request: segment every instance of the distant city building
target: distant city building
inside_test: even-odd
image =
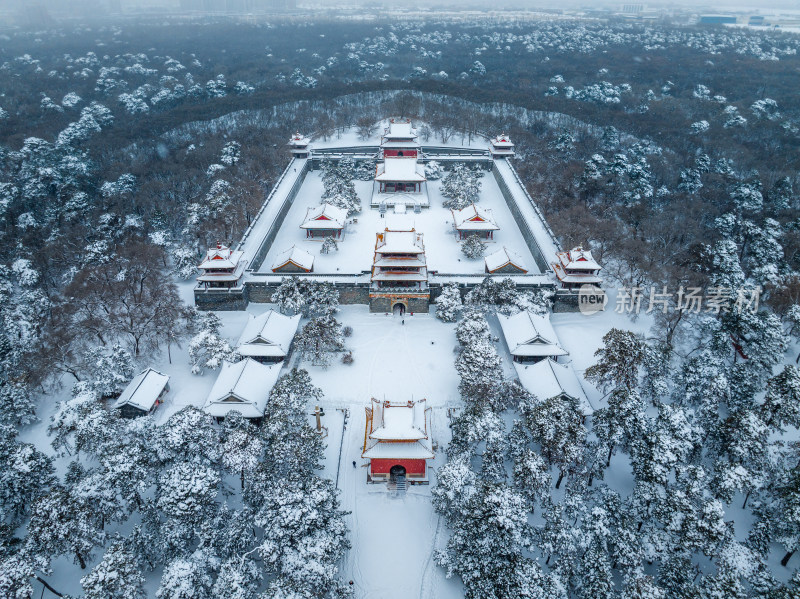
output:
[[[735,24],[737,21],[737,17],[730,15],[701,15],[699,18],[699,24]]]
[[[180,8],[184,10],[206,12],[244,13],[273,12],[296,9],[296,0],[180,0]]]
[[[626,14],[638,14],[644,11],[644,4],[624,4],[622,7],[622,12]]]

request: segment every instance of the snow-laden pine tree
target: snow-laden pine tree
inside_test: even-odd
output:
[[[92,559],[95,549],[105,542],[105,534],[101,527],[101,521],[96,517],[95,508],[91,503],[76,495],[71,487],[62,485],[54,485],[47,493],[35,499],[30,508],[30,518],[27,528],[28,535],[25,541],[25,551],[48,564],[54,556],[68,556],[84,570],[88,561]]]
[[[95,348],[89,351],[86,359],[88,374],[91,386],[97,395],[102,398],[112,397],[119,394],[134,376],[134,364],[132,355],[121,345],[116,343],[107,352],[100,348]]]
[[[444,175],[444,171],[440,164],[436,161],[430,160],[425,166],[425,173],[426,179],[430,181],[435,180],[441,179]]]
[[[555,488],[559,488],[564,477],[582,458],[587,431],[582,422],[583,418],[577,401],[566,396],[548,398],[541,401],[530,399],[521,403],[520,408],[523,424],[532,441],[538,444],[543,457],[550,466],[558,468],[559,474]]]
[[[338,244],[335,238],[331,237],[326,237],[320,249],[320,254],[328,254],[332,251],[338,251]]]
[[[36,449],[32,444],[17,442],[15,429],[6,425],[0,425],[0,523],[13,526],[19,524],[35,498],[47,491],[48,486],[55,482],[52,459]]]
[[[156,593],[156,599],[213,599],[212,590],[212,579],[210,575],[207,561],[202,554],[196,554],[187,557],[174,559],[164,569],[161,579],[161,583]]]
[[[465,347],[479,340],[487,340],[490,335],[489,325],[481,311],[474,309],[468,309],[463,314],[456,327],[456,335],[459,343]]]
[[[480,402],[490,400],[495,396],[502,382],[502,360],[493,345],[486,339],[476,339],[463,347],[456,361],[455,367],[460,377],[459,391],[463,397],[473,401]]]
[[[645,345],[643,339],[631,332],[613,328],[603,336],[603,347],[594,352],[599,362],[586,370],[586,378],[604,389],[611,389],[621,387],[630,390],[634,389],[638,381],[639,369],[645,360]]]
[[[157,493],[157,506],[168,516],[188,525],[196,525],[209,516],[212,512],[219,489],[220,477],[217,469],[207,466],[189,458],[190,461],[184,461],[178,462],[166,469],[159,478]]]
[[[106,551],[102,559],[87,576],[81,578],[81,585],[84,591],[84,599],[145,599],[147,595],[144,589],[144,578],[136,562],[135,556],[128,550],[123,541],[114,541]]]
[[[440,189],[445,199],[443,202],[443,207],[459,210],[464,208],[478,201],[481,188],[481,184],[478,173],[463,163],[456,163],[442,181]]]
[[[312,318],[295,338],[294,342],[301,359],[308,359],[315,365],[325,368],[331,363],[331,353],[344,351],[344,338],[341,324],[330,314]]]
[[[252,559],[235,557],[222,563],[218,575],[211,592],[211,596],[217,598],[225,597],[227,599],[256,599],[261,578],[261,574],[257,565]]]
[[[223,443],[221,453],[223,467],[229,472],[240,477],[241,488],[244,488],[246,476],[253,472],[262,456],[263,450],[263,440],[258,434],[253,424],[247,419],[243,418],[239,412],[233,411],[227,415],[224,422],[222,435]]]
[[[460,314],[463,305],[460,290],[457,283],[449,283],[443,286],[441,293],[436,299],[436,316],[441,320],[445,322],[455,322]]]
[[[474,259],[480,258],[484,255],[487,245],[476,235],[468,235],[461,243],[461,251],[467,258]]]
[[[223,361],[233,361],[236,357],[236,353],[227,340],[223,339],[220,335],[221,323],[218,316],[213,312],[201,312],[196,325],[199,332],[190,340],[188,351],[193,374],[202,374],[204,369],[214,370],[221,367]]]
[[[290,588],[299,596],[323,596],[336,585],[337,563],[349,547],[344,514],[339,508],[339,502],[332,482],[313,475],[302,474],[279,479],[265,490],[260,508],[256,516],[256,524],[264,528],[264,536],[258,550],[268,572],[276,576],[283,588]]]

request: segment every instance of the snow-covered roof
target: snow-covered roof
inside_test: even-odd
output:
[[[486,270],[491,273],[508,265],[512,265],[519,269],[522,273],[526,273],[527,271],[520,256],[504,247],[499,250],[486,256],[485,259]]]
[[[502,134],[496,137],[491,139],[491,144],[496,148],[510,149],[514,147],[508,135]]]
[[[403,281],[414,282],[427,281],[427,273],[425,268],[418,272],[376,272],[372,277],[372,281]]]
[[[375,180],[381,182],[425,182],[426,180],[422,166],[418,164],[416,158],[412,157],[387,157],[382,164],[378,165]]]
[[[599,270],[602,268],[596,260],[594,259],[590,250],[584,250],[581,245],[570,250],[557,253],[558,260],[568,275],[570,270]]]
[[[430,203],[425,183],[423,184],[421,192],[395,192],[379,193],[379,184],[376,184],[371,199],[371,206],[374,208],[379,208],[383,205],[388,208],[400,206],[407,207],[414,207],[418,205],[421,207],[428,207]]]
[[[216,417],[224,417],[231,411],[239,411],[245,418],[258,418],[263,416],[270,392],[279,377],[281,364],[262,365],[249,357],[239,362],[235,363],[224,362],[217,378],[210,392],[203,408],[206,413]]]
[[[423,439],[428,437],[427,425],[425,418],[426,400],[410,401],[403,403],[394,403],[387,401],[381,402],[373,398],[372,403],[373,414],[369,438],[381,440],[397,440],[406,441]]]
[[[366,450],[362,454],[362,458],[395,459],[432,459],[435,457],[429,441],[425,440],[420,441],[387,443],[375,442],[369,444]]]
[[[387,129],[386,127],[383,137],[387,140],[404,139],[416,139],[417,135],[417,131],[413,126],[410,121],[402,122],[396,122],[393,120],[389,122]]]
[[[577,283],[598,285],[602,283],[602,279],[600,276],[592,274],[579,274],[575,273],[571,274],[565,272],[563,266],[559,263],[552,263],[551,265],[559,281],[566,283]]]
[[[309,272],[313,269],[314,256],[308,252],[294,245],[277,256],[276,260],[273,264],[272,268],[273,272],[291,262],[295,266]]]
[[[311,142],[310,138],[303,135],[298,132],[293,135],[290,140],[289,145],[293,147],[305,147]]]
[[[234,251],[222,244],[217,244],[217,246],[208,250],[206,255],[203,260],[197,267],[202,270],[211,269],[234,269],[239,263],[243,255],[243,251]]]
[[[362,456],[367,458],[428,459],[435,457],[432,451],[430,435],[429,410],[426,409],[426,399],[403,403],[381,402],[373,398],[368,409],[367,432],[366,444]]]
[[[400,140],[384,140],[380,147],[387,149],[409,149],[414,150],[419,147],[418,141]]]
[[[490,231],[499,230],[492,214],[491,210],[479,207],[474,203],[460,210],[451,210],[456,230],[465,231]]]
[[[236,282],[241,278],[247,263],[247,260],[240,260],[232,272],[225,271],[221,272],[216,272],[209,270],[207,270],[196,278],[198,282],[210,282],[214,281],[219,282]]]
[[[130,405],[144,411],[149,412],[167,386],[169,381],[169,376],[151,368],[147,368],[135,377],[128,385],[113,405],[113,408],[120,408],[125,405]]]
[[[386,229],[383,233],[377,233],[376,246],[376,254],[424,254],[424,248],[422,235],[414,230],[406,231],[398,231]]]
[[[317,206],[308,208],[304,222],[299,227],[303,229],[342,229],[345,225],[348,210],[326,203]]]
[[[559,364],[549,358],[533,364],[514,364],[521,384],[529,392],[541,400],[566,395],[578,401],[584,414],[588,415],[593,413],[598,407],[602,395],[593,386],[581,382],[570,365]]]
[[[526,310],[510,316],[497,315],[509,349],[512,356],[530,357],[566,355],[568,352],[561,347],[548,315],[538,315]]]
[[[301,315],[287,316],[274,311],[270,310],[258,316],[250,315],[247,323],[238,341],[238,353],[243,356],[274,357],[283,357],[287,355],[290,345],[299,325]]]

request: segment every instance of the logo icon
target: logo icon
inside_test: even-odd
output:
[[[578,308],[581,313],[588,316],[604,310],[608,302],[608,296],[602,288],[589,284],[585,284],[580,287],[578,295]]]

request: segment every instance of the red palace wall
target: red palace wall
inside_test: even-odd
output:
[[[426,460],[422,459],[380,459],[372,458],[370,464],[370,469],[372,474],[379,474],[388,475],[392,466],[398,465],[403,466],[406,470],[407,475],[426,475]]]
[[[407,149],[403,150],[391,149],[385,149],[383,153],[385,157],[397,157],[400,155],[399,152],[402,152],[402,157],[417,157],[417,150]]]

